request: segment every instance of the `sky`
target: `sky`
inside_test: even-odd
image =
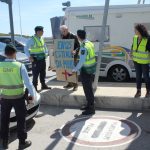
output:
[[[62,16],[64,15],[64,11],[62,11],[63,5],[62,7],[62,3],[68,1],[66,0],[12,0],[13,2],[13,14],[14,26],[14,30],[15,34],[21,34],[21,30],[22,28],[22,34],[25,35],[30,35],[30,36],[34,34],[34,27],[38,25],[40,25],[44,27],[44,37],[50,37],[52,36],[50,18],[57,16]],[[0,2],[0,33],[8,33],[10,32],[9,15],[8,6],[6,3]],[[71,4],[72,7],[89,6],[100,6],[104,5],[105,1],[106,0],[70,0]],[[110,0],[110,5],[116,5],[133,4],[137,4],[137,0]],[[150,0],[145,0],[145,3],[149,3],[150,5]],[[20,7],[20,14],[19,11],[19,5]],[[20,27],[20,22],[21,23],[21,29]]]

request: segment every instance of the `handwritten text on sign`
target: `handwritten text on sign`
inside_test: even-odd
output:
[[[72,70],[74,66],[74,62],[71,51],[73,50],[74,46],[74,40],[71,39],[67,40],[69,39],[61,40],[63,39],[58,39],[54,41],[55,49],[54,55],[55,59],[56,71],[58,81],[59,80],[66,81],[66,80],[70,82],[75,82],[76,84],[76,75],[71,75],[70,73]]]

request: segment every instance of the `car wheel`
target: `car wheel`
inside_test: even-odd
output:
[[[116,65],[112,67],[111,67],[109,71],[108,72],[108,77],[111,81],[122,82],[129,80],[129,75],[128,71],[124,66],[120,65]]]

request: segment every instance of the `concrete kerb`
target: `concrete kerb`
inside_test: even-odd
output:
[[[139,111],[150,110],[150,99],[140,98],[133,98],[133,93],[135,93],[135,88],[131,86],[132,87],[127,87],[127,85],[124,86],[126,87],[122,87],[116,86],[115,88],[111,83],[111,88],[109,84],[109,87],[105,85],[101,85],[101,87],[98,87],[97,91],[95,93],[95,106],[98,108],[106,109],[123,110],[137,110]],[[41,96],[42,102],[46,104],[61,107],[59,106],[68,107],[78,107],[78,109],[82,105],[86,103],[85,98],[82,87],[80,86],[79,85],[78,91],[74,92],[71,90],[63,89],[63,86],[61,85],[58,86],[58,81],[55,85],[54,82],[52,86],[52,90],[46,90],[41,92]],[[120,93],[117,92],[119,91]]]

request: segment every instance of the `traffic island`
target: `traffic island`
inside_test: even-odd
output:
[[[136,110],[141,111],[150,110],[150,99],[146,98],[144,98],[144,94],[146,93],[145,88],[142,88],[142,94],[141,98],[133,98],[136,91],[135,84],[133,83],[100,83],[95,93],[95,104],[96,108],[103,109],[122,110],[127,110],[125,111],[132,110]],[[52,88],[51,90],[47,90],[41,91],[41,95],[42,103],[44,103],[52,106],[56,106],[61,107],[59,106],[68,107],[76,107],[80,108],[82,105],[86,103],[86,99],[83,90],[82,86],[80,84],[78,90],[74,92],[72,89],[65,89],[63,88],[64,84],[64,82],[60,82],[56,81],[57,82],[50,82],[49,84]]]

